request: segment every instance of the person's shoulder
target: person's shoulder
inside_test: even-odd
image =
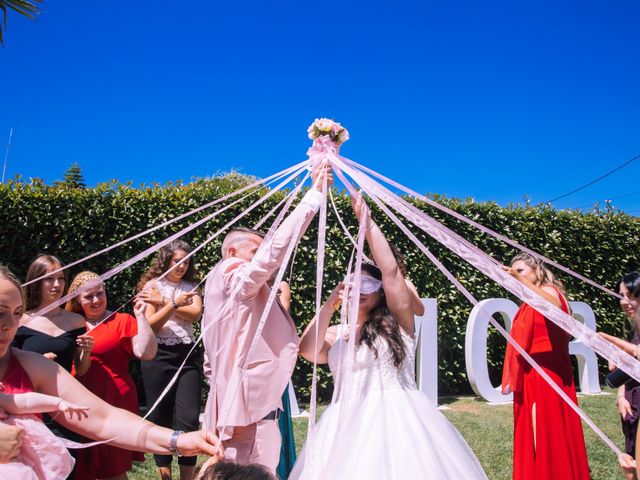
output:
[[[182,280],[180,286],[181,290],[186,291],[191,291],[199,285],[196,281]]]
[[[162,280],[158,277],[154,277],[149,279],[143,284],[142,290],[146,290],[146,289],[154,287],[158,282],[162,284]]]
[[[64,311],[63,314],[66,318],[69,323],[70,327],[74,330],[84,328],[86,328],[85,320],[83,316],[77,313],[68,311]]]
[[[219,271],[226,275],[230,273],[233,273],[236,269],[242,265],[251,263],[243,259],[236,257],[231,257],[221,261],[219,265]]]
[[[34,312],[25,312],[22,316],[20,320],[19,325],[20,327],[24,326],[28,326],[36,319],[41,317],[34,315]]]
[[[540,286],[540,289],[551,295],[555,297],[559,300],[564,299],[565,301],[564,296],[558,287],[554,285],[550,284],[544,284]]]
[[[115,323],[120,323],[124,324],[135,323],[137,322],[135,317],[132,314],[124,312],[117,312],[113,314],[112,315],[112,321]]]

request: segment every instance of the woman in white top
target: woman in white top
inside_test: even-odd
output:
[[[149,269],[142,277],[138,286],[140,292],[138,298],[147,303],[145,314],[156,336],[159,351],[153,360],[140,362],[144,384],[147,406],[151,407],[160,396],[185,359],[186,363],[173,387],[148,417],[150,421],[169,428],[175,424],[176,430],[195,431],[199,426],[200,398],[202,372],[201,363],[195,352],[187,357],[195,341],[193,324],[200,319],[202,311],[202,300],[194,281],[195,269],[191,258],[185,259],[191,250],[190,246],[182,240],[176,240],[161,249]],[[183,456],[178,459],[181,480],[192,480],[195,471],[196,457]],[[155,461],[161,479],[171,479],[171,455],[155,455]],[[168,272],[163,278],[158,278]]]

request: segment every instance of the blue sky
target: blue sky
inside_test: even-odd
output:
[[[190,2],[189,7],[142,0],[120,4],[72,1],[43,3],[41,17],[34,23],[10,12],[4,50],[0,49],[0,82],[3,98],[0,110],[0,146],[3,154],[10,127],[15,129],[7,176],[43,177],[48,183],[60,178],[70,163],[79,162],[89,184],[116,179],[145,183],[205,176],[234,168],[262,177],[303,159],[309,144],[305,129],[316,116],[331,116],[351,130],[351,139],[342,149],[342,153],[417,190],[505,203],[522,201],[527,194],[534,203],[551,199],[587,182],[640,153],[640,72],[638,28],[640,5],[636,0],[515,2],[491,1],[302,2],[298,1]],[[563,209],[636,192],[613,203],[631,213],[640,214],[639,160],[592,187],[556,203]]]

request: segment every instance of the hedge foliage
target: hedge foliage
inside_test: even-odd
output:
[[[254,179],[235,173],[192,182],[135,187],[114,181],[85,189],[63,185],[49,186],[38,180],[25,181],[17,179],[0,186],[0,261],[22,277],[35,256],[43,252],[57,255],[68,263],[245,186]],[[609,208],[584,214],[576,211],[556,210],[547,206],[515,205],[504,208],[494,203],[478,203],[470,199],[463,201],[432,195],[436,200],[477,221],[579,272],[601,284],[614,288],[621,275],[638,268],[637,255],[640,245],[640,222],[636,218]],[[439,387],[442,395],[469,392],[464,363],[464,336],[470,305],[414,245],[382,214],[374,210],[374,217],[388,237],[405,254],[410,276],[423,297],[438,298],[439,336]],[[290,280],[293,296],[292,313],[301,330],[312,316],[314,307],[317,224],[315,220],[305,235],[296,253]],[[619,336],[627,336],[630,327],[621,313],[616,299],[565,275],[558,274],[566,285],[571,299],[587,302],[595,312],[599,328]],[[478,299],[510,296],[507,292],[423,233],[414,228],[417,235]],[[102,273],[219,207],[213,207],[71,269],[70,275],[86,269]],[[325,280],[325,290],[332,288],[343,274],[352,249],[329,207]],[[419,207],[505,264],[517,252],[512,248],[417,201]],[[110,308],[116,308],[131,298],[138,280],[150,261],[150,256],[107,282]],[[195,247],[259,198],[256,193],[184,237]],[[195,261],[201,280],[219,259],[222,234],[199,252]],[[492,375],[497,376],[501,368],[505,342],[494,331],[489,338],[489,362]],[[305,361],[299,360],[293,377],[301,400],[308,396],[311,369]],[[343,192],[334,191],[337,208],[355,236],[356,227],[349,200]],[[279,193],[249,215],[238,224],[252,227],[283,195]],[[320,369],[319,396],[326,400],[331,394],[331,381],[326,369]]]

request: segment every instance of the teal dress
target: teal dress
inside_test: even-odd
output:
[[[286,480],[292,469],[296,459],[296,453],[290,407],[288,388],[286,388],[282,396],[283,412],[279,419],[279,428],[281,433],[282,439],[280,459],[277,469],[277,474],[280,479]]]

